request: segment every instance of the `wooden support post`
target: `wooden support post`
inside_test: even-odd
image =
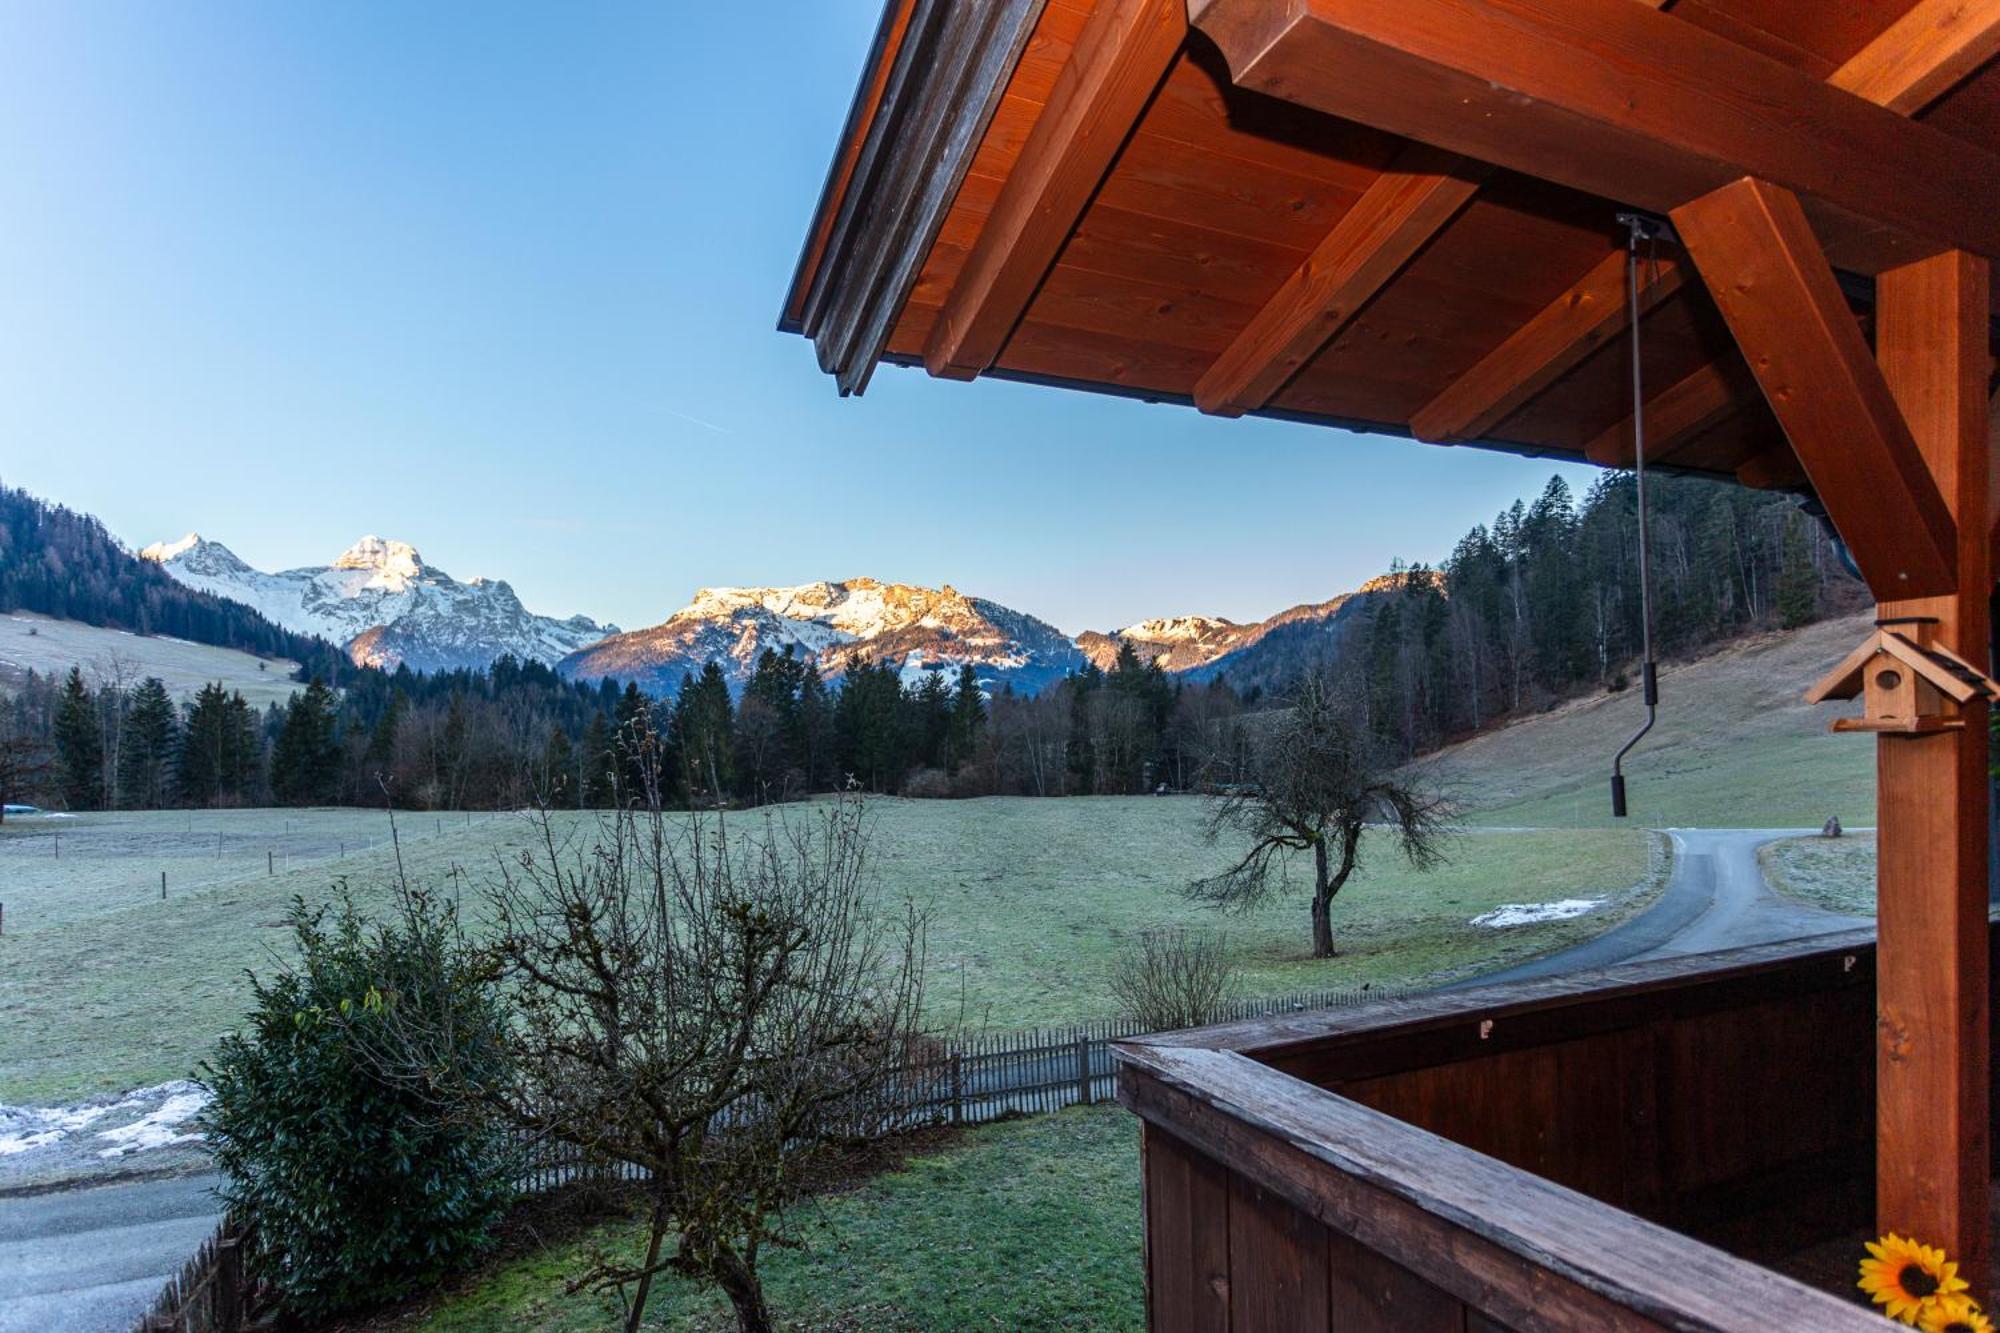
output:
[[[218,1333],[240,1333],[243,1314],[243,1272],[241,1244],[237,1236],[223,1236],[217,1243],[215,1258],[215,1326]]]
[[[1966,707],[1963,730],[1878,741],[1878,1224],[1947,1249],[1982,1300],[1992,1293],[1989,1209],[1987,709],[1977,702]],[[1877,352],[1883,374],[1956,524],[1957,588],[1948,595],[1881,603],[1883,616],[1935,616],[1938,642],[1983,670],[1989,669],[1989,597],[1993,582],[1988,531],[1987,332],[1988,262],[1954,251],[1887,272],[1879,279]]]
[[[1078,1101],[1087,1106],[1093,1103],[1090,1064],[1090,1044],[1087,1035],[1077,1037],[1076,1050]]]

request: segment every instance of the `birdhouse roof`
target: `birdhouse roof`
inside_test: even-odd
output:
[[[1807,703],[1854,698],[1863,692],[1867,668],[1881,655],[1891,657],[1956,703],[1963,704],[1977,698],[2000,699],[2000,685],[1958,656],[1940,647],[1921,645],[1892,629],[1879,627],[1806,694]]]

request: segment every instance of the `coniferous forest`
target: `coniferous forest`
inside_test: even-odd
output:
[[[1034,695],[984,690],[971,667],[906,677],[891,664],[862,662],[830,681],[807,658],[765,650],[739,691],[715,661],[662,700],[616,682],[572,683],[547,666],[503,658],[486,670],[431,673],[354,667],[335,647],[280,630],[244,606],[190,592],[121,548],[93,519],[0,490],[0,596],[1,606],[290,656],[307,664],[308,681],[287,703],[260,711],[218,685],[177,703],[159,680],[101,683],[80,672],[12,680],[0,704],[0,799],[77,809],[342,804],[458,809],[777,801],[844,787],[919,796],[1120,794],[1205,788],[1241,780],[1246,717],[1283,695],[1176,678],[1124,646],[1108,671],[1091,666]],[[1297,664],[1331,669],[1389,758],[1410,757],[1499,720],[1588,691],[1625,689],[1641,649],[1635,493],[1629,474],[1605,474],[1579,503],[1561,478],[1463,536],[1442,565],[1399,565],[1329,662]],[[1746,632],[1791,626],[1866,603],[1826,532],[1790,497],[1679,477],[1655,476],[1650,485],[1654,640],[1663,659],[1688,655]]]

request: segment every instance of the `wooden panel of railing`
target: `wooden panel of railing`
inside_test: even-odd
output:
[[[1143,1119],[1149,1319],[1154,1330],[1398,1329],[1707,1330],[1734,1333],[1791,1328],[1847,1333],[1879,1331],[1879,1317],[1626,1212],[1299,1080],[1233,1051],[1133,1043],[1120,1047],[1119,1098]]]
[[[1155,1328],[1204,1327],[1219,1301],[1237,1329],[1268,1286],[1324,1288],[1337,1311],[1343,1291],[1362,1290],[1380,1311],[1425,1310],[1455,1300],[1468,1327],[1874,1328],[1880,1322],[1753,1265],[1813,1241],[1867,1228],[1871,1220],[1874,1089],[1874,938],[1860,931],[1813,940],[1617,968],[1595,974],[1391,1000],[1357,1010],[1247,1021],[1118,1044],[1120,1098],[1145,1119],[1149,1279]],[[1753,1312],[1741,1292],[1797,1303],[1797,1317]],[[1259,1189],[1323,1231],[1264,1215],[1274,1206]]]

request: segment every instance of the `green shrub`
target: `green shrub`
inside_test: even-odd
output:
[[[215,1094],[203,1125],[225,1180],[224,1199],[254,1217],[259,1236],[251,1262],[291,1315],[317,1318],[409,1296],[476,1262],[493,1245],[495,1224],[511,1200],[513,1169],[506,1137],[480,1107],[480,1081],[506,1077],[505,1024],[485,966],[459,933],[453,906],[414,889],[404,891],[395,920],[371,924],[342,891],[339,908],[310,910],[296,899],[289,918],[300,957],[268,981],[250,976],[256,1002],[243,1031],[224,1037],[202,1075]],[[448,1086],[386,1058],[404,1025],[453,1033],[455,1071]]]

